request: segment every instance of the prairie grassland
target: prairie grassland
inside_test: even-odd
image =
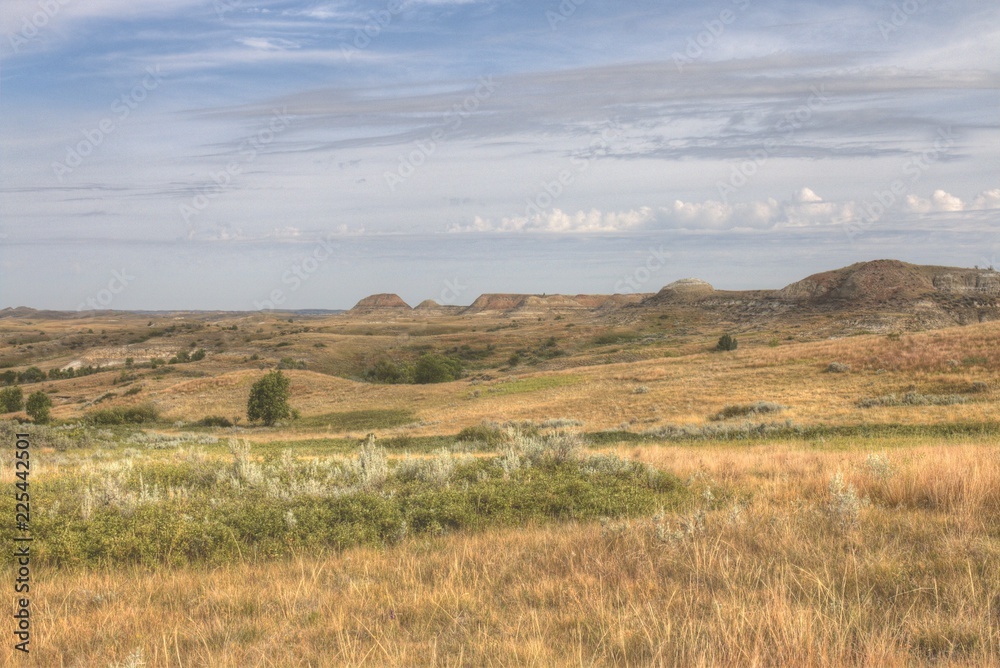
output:
[[[375,385],[308,371],[286,371],[292,382],[292,404],[309,420],[299,425],[290,423],[278,429],[284,439],[298,437],[363,436],[367,430],[343,430],[335,418],[325,423],[320,417],[334,409],[343,412],[379,409],[413,411],[415,421],[386,433],[425,436],[450,434],[485,420],[537,420],[568,418],[582,421],[588,430],[623,428],[637,430],[664,425],[703,424],[727,405],[769,401],[789,407],[780,417],[804,424],[935,424],[993,421],[1000,392],[1000,325],[992,324],[904,336],[897,340],[880,335],[783,346],[749,348],[723,354],[705,352],[684,357],[648,359],[635,362],[579,366],[567,371],[540,371],[496,378],[490,381],[466,380],[430,385]],[[154,401],[167,420],[193,421],[209,415],[240,416],[250,386],[263,372],[258,370],[220,371],[218,375],[201,378],[167,377],[149,381],[135,401]],[[865,400],[913,392],[930,396],[960,396],[961,403],[921,406],[858,406]],[[67,420],[80,412],[79,406],[62,405],[55,414]],[[826,368],[836,361],[850,366],[847,373],[827,373]],[[246,434],[247,439],[274,439],[270,430],[265,435]],[[984,391],[972,392],[978,382]]]
[[[744,447],[671,445],[613,448],[620,455],[680,474],[698,503],[684,509],[640,518],[502,529],[407,539],[391,547],[303,553],[289,559],[237,562],[219,568],[41,569],[37,572],[35,665],[98,666],[557,665],[909,666],[1000,665],[1000,454],[998,438],[943,443],[922,437],[911,441],[859,441],[840,448],[775,441]],[[0,652],[7,666],[15,663],[9,645]]]
[[[186,316],[152,322],[141,316],[5,322],[0,350],[4,364],[20,367],[35,363],[45,370],[83,362],[106,360],[110,369],[84,377],[43,381],[36,386],[53,396],[55,419],[75,422],[95,407],[150,403],[158,407],[164,426],[214,416],[234,420],[243,415],[251,383],[286,357],[306,365],[286,371],[292,382],[292,404],[306,420],[278,428],[281,440],[363,436],[374,428],[347,429],[326,414],[376,409],[413,412],[413,422],[392,428],[388,435],[430,436],[451,434],[485,420],[576,419],[590,431],[625,428],[637,431],[656,426],[702,424],[728,405],[768,401],[788,406],[780,418],[804,424],[991,422],[1000,398],[1000,323],[992,322],[924,332],[808,340],[817,336],[789,321],[782,330],[737,332],[740,349],[726,353],[711,352],[720,330],[683,328],[656,318],[629,323],[620,342],[601,344],[622,327],[576,313],[559,322],[552,319],[447,316],[433,323],[413,318],[375,322],[344,316],[287,321],[272,315],[234,317],[216,322]],[[361,372],[379,358],[410,359],[427,349],[443,353],[463,347],[487,356],[468,360],[467,378],[433,385],[390,385],[361,382]],[[878,398],[909,394],[961,396],[964,401],[917,407],[879,404]],[[152,369],[143,360],[154,353],[162,358],[199,347],[209,351],[204,360]],[[551,339],[561,355],[510,366],[507,361],[515,350],[544,350]],[[249,440],[273,440],[276,431],[243,434]],[[128,375],[121,373],[128,355],[134,355],[136,366]],[[849,366],[847,373],[827,373],[833,363]],[[986,391],[970,392],[977,383]]]

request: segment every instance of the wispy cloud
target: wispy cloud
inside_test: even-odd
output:
[[[215,257],[252,248],[293,248],[330,234],[371,241],[364,253],[400,261],[408,251],[391,239],[425,237],[400,281],[434,271],[446,255],[480,248],[501,249],[497,266],[479,260],[466,272],[505,281],[513,264],[527,281],[526,249],[538,253],[537,267],[551,267],[570,240],[623,252],[652,235],[684,237],[692,258],[745,257],[746,264],[793,246],[804,263],[841,242],[849,251],[922,248],[929,254],[987,246],[998,222],[1000,143],[1000,5],[984,0],[906,4],[759,0],[722,3],[588,0],[564,11],[557,2],[531,0],[182,0],[160,4],[119,0],[8,0],[0,14],[3,95],[0,99],[0,232],[7,244],[125,244],[190,249],[191,264],[209,266]],[[148,68],[158,68],[164,81],[112,132],[96,133],[114,101],[128,96]],[[904,186],[885,213],[849,246],[838,222],[856,219],[900,179]],[[276,110],[295,116],[295,122],[245,161],[246,138],[262,131]],[[189,226],[176,213],[235,167],[240,171]],[[89,155],[59,183],[52,165],[84,151]],[[782,239],[770,250],[742,241],[721,256],[729,238]],[[390,190],[385,176],[406,172],[406,184]],[[498,84],[489,96],[475,95],[484,77]],[[590,280],[588,273],[566,262],[575,280]],[[942,131],[952,138],[944,151],[934,147]],[[612,266],[617,254],[586,257]],[[679,68],[673,55],[697,51]],[[720,18],[723,8],[738,9],[732,20]],[[19,261],[0,249],[0,264]],[[562,18],[553,30],[550,10]]]

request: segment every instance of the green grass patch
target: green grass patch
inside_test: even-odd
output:
[[[417,418],[413,411],[406,409],[372,409],[331,413],[317,416],[303,417],[295,422],[295,426],[327,428],[345,431],[358,431],[393,428],[414,422]]]
[[[582,382],[582,377],[575,375],[548,375],[526,378],[521,378],[488,387],[486,391],[488,395],[499,396],[524,393],[574,385]]]
[[[640,334],[635,331],[626,330],[624,331],[614,331],[601,334],[595,337],[592,341],[593,345],[599,346],[604,345],[609,345],[627,343],[636,341],[640,338]]]

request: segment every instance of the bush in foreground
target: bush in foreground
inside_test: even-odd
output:
[[[578,437],[564,434],[542,437],[518,437],[497,457],[479,458],[440,451],[433,457],[391,461],[377,444],[368,442],[356,457],[300,460],[288,454],[256,458],[247,444],[234,444],[229,463],[185,451],[168,460],[130,459],[127,466],[108,461],[81,474],[68,473],[36,483],[49,505],[59,502],[62,512],[40,516],[33,526],[40,562],[89,565],[215,563],[285,556],[301,549],[345,548],[356,545],[388,545],[406,537],[565,520],[581,520],[649,514],[661,507],[674,508],[685,502],[687,490],[677,478],[639,463],[607,455],[583,457]],[[8,511],[13,499],[0,498],[0,512]]]

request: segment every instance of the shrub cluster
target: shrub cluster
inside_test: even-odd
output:
[[[767,401],[759,401],[749,404],[727,405],[721,410],[710,418],[715,421],[719,421],[736,417],[747,417],[768,414],[779,413],[785,410],[786,407],[778,403]]]
[[[942,395],[930,394],[924,394],[916,392],[908,392],[902,395],[890,394],[877,397],[868,397],[857,400],[856,405],[861,408],[908,406],[927,406],[931,405],[940,406],[968,403],[968,398],[957,394]]]
[[[106,426],[140,424],[155,422],[159,417],[159,411],[153,404],[148,403],[132,406],[117,406],[89,412],[83,417],[86,423],[97,426]]]
[[[453,381],[462,377],[464,366],[460,359],[434,353],[425,353],[414,364],[406,363],[398,363],[390,359],[382,359],[378,361],[363,374],[364,379],[370,382],[392,384],[427,384]]]

